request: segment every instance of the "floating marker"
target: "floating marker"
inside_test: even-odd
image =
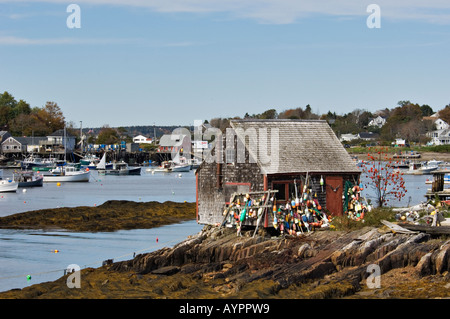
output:
[[[25,193],[28,191],[25,189],[24,188],[22,192]]]
[[[159,240],[157,236],[156,241],[157,243]]]
[[[62,185],[61,184],[59,181],[57,184],[58,187]]]
[[[31,275],[27,275],[26,277],[27,281],[30,281],[31,279]]]

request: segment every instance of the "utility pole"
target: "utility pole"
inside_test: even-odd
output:
[[[81,152],[82,154],[84,150],[83,143],[82,127],[82,121],[80,121],[80,144],[81,142],[80,146]]]

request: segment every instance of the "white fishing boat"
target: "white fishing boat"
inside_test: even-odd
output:
[[[125,162],[121,161],[121,162],[112,163],[112,168],[100,169],[97,167],[99,174],[110,175],[140,175],[141,173],[141,167],[131,167]]]
[[[422,173],[423,174],[429,174],[434,171],[438,169],[440,164],[442,163],[442,161],[432,160],[425,163],[426,164],[418,168],[418,171]]]
[[[90,170],[81,170],[74,166],[68,165],[70,166],[65,166],[51,171],[49,175],[44,175],[44,182],[89,182],[90,176]]]
[[[185,157],[180,157],[177,155],[175,159],[172,161],[171,166],[171,172],[189,172],[191,168],[191,164],[189,163]]]
[[[0,192],[16,192],[18,187],[18,183],[12,179],[11,178],[3,179],[3,170],[0,170]]]
[[[0,180],[0,192],[16,192],[18,187],[18,183],[11,179],[3,179],[5,180]]]
[[[176,164],[174,163],[171,167],[171,172],[189,172],[191,168],[191,165],[189,164]]]
[[[153,174],[156,173],[166,173],[171,172],[171,163],[167,161],[163,161],[160,166],[153,166],[146,168],[146,172],[149,172]]]
[[[36,155],[32,154],[21,162],[21,167],[24,169],[41,168],[51,167],[55,165],[57,159],[53,158],[44,159]]]

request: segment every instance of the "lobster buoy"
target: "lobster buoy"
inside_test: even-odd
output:
[[[245,219],[246,215],[246,209],[244,208],[241,213],[240,216],[240,220],[242,223]]]

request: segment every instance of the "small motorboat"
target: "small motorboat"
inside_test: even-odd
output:
[[[16,172],[13,174],[13,178],[17,183],[18,181],[18,187],[39,187],[43,186],[43,175],[38,173],[34,171],[18,171],[20,172]]]
[[[11,178],[3,179],[3,170],[0,170],[0,192],[16,192],[18,187],[18,183],[12,179]]]
[[[126,162],[120,161],[122,162],[113,163],[113,164],[112,168],[108,169],[98,169],[98,166],[97,169],[99,173],[99,174],[110,175],[140,175],[141,173],[141,167],[130,167]]]
[[[159,172],[166,173],[171,172],[171,163],[167,161],[163,161],[160,166],[154,166],[146,168],[147,173],[148,172],[151,172],[152,174],[157,173],[161,173]]]
[[[50,175],[44,175],[44,182],[89,182],[90,176],[90,170],[81,170],[74,166],[70,166],[59,167],[52,171]]]
[[[4,180],[0,180],[0,192],[16,192],[18,187],[18,183],[11,179],[6,179]]]

